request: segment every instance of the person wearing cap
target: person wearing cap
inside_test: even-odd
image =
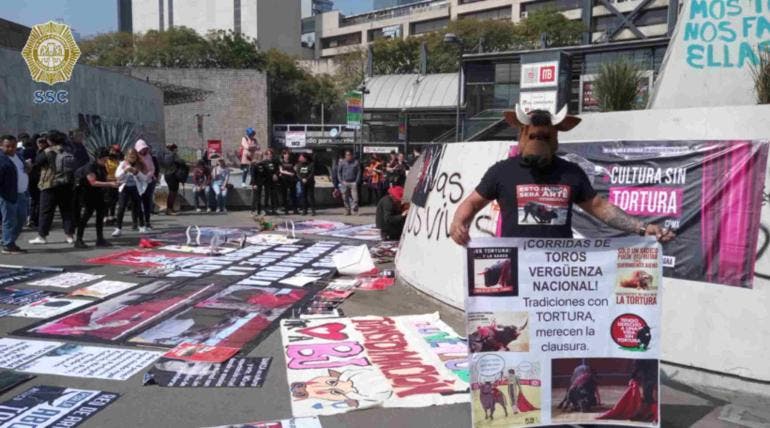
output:
[[[144,231],[151,231],[152,229],[150,220],[154,205],[154,192],[159,175],[159,167],[155,158],[151,153],[150,146],[144,140],[140,139],[135,144],[134,148],[138,153],[145,167],[144,173],[147,178],[147,188],[141,195],[141,199],[142,207],[141,212],[144,216]]]
[[[245,130],[246,135],[242,138],[239,152],[240,168],[242,172],[242,187],[247,187],[247,179],[252,161],[255,157],[255,154],[258,150],[258,144],[256,138],[256,131],[250,127]]]
[[[376,214],[376,226],[380,231],[381,236],[383,240],[399,240],[403,231],[408,210],[405,210],[402,201],[405,189],[401,186],[393,186],[388,189],[388,194],[379,200],[377,205]]]
[[[118,189],[118,181],[109,181],[106,165],[110,157],[110,151],[105,147],[101,147],[94,153],[94,159],[75,171],[75,180],[76,192],[79,196],[78,200],[83,204],[81,214],[77,225],[76,238],[74,244],[75,248],[83,249],[88,247],[83,240],[85,230],[88,222],[93,214],[96,213],[96,247],[106,247],[111,245],[105,239],[103,234],[104,220],[107,211],[105,191],[109,189]]]

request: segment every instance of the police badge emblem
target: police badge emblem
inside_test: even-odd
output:
[[[33,26],[27,42],[22,51],[22,55],[27,63],[31,76],[34,81],[52,85],[70,80],[74,67],[81,53],[76,43],[69,26],[55,22],[49,22]]]

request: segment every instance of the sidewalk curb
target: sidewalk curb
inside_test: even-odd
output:
[[[770,383],[721,374],[691,367],[682,366],[661,361],[661,369],[664,375],[675,382],[689,386],[695,390],[728,402],[741,401],[770,407]],[[735,400],[736,396],[740,396],[740,400]]]

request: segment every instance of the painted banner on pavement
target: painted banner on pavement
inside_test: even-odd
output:
[[[308,320],[283,320],[281,328],[292,400],[292,412],[295,417],[337,414],[372,407],[423,407],[468,402],[468,384],[463,379],[462,371],[466,360],[463,341],[434,314],[388,317],[371,316],[348,318]]]
[[[15,428],[19,427],[32,428],[41,428],[45,427],[58,428],[73,428],[78,426],[119,398],[118,394],[108,392],[92,390],[84,390],[54,386],[36,386],[0,404],[3,410],[0,414],[0,428]]]
[[[473,422],[475,427],[514,427],[559,424],[605,423],[629,426],[659,426],[659,384],[658,369],[661,339],[660,304],[662,272],[662,254],[660,246],[653,238],[609,239],[474,239],[469,246],[466,283],[466,322],[470,352]],[[493,292],[479,294],[478,287],[486,287]],[[474,278],[487,278],[479,283]]]
[[[560,144],[560,156],[577,163],[586,173],[597,191],[630,214],[671,229],[677,233],[676,239],[663,245],[663,274],[668,277],[752,288],[759,231],[759,223],[769,144],[765,141],[613,141],[605,142]],[[579,210],[575,210],[572,226],[579,235],[593,237],[616,237],[622,234]]]

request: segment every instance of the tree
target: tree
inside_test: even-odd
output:
[[[79,47],[81,51],[81,59],[84,63],[96,66],[111,67],[119,67],[131,65],[134,58],[134,37],[131,33],[119,32],[100,34],[80,42]]]
[[[526,48],[539,48],[541,34],[546,34],[548,43],[548,47],[554,47],[574,45],[580,43],[582,34],[585,30],[584,26],[581,22],[568,19],[566,16],[552,8],[546,8],[532,12],[516,26],[516,30],[521,40],[525,42]]]
[[[751,71],[754,82],[754,85],[757,104],[770,104],[770,51],[766,49],[760,49],[758,56],[758,63],[751,66]]]
[[[375,41],[372,46],[374,69],[374,74],[403,74],[412,73],[419,69],[419,49],[420,43],[419,39],[413,37],[409,37],[405,39],[398,38],[392,39],[380,39]]]
[[[226,31],[221,30],[209,32],[207,39],[209,46],[209,57],[207,63],[207,67],[222,68],[249,69],[264,69],[266,62],[266,57],[264,53],[258,50],[256,41],[233,31]]]
[[[622,60],[617,62],[603,64],[597,77],[593,83],[594,94],[598,101],[601,111],[618,111],[631,110],[637,108],[637,98],[639,90],[639,83],[643,76],[636,65],[626,60]]]
[[[151,30],[137,38],[135,48],[135,65],[154,67],[199,68],[207,66],[211,48],[209,42],[190,28],[181,26],[170,28],[164,31]]]
[[[352,48],[344,53],[335,57],[334,59],[337,70],[334,76],[341,93],[344,93],[356,88],[361,84],[364,78],[364,71],[366,59],[366,50],[359,48]]]

